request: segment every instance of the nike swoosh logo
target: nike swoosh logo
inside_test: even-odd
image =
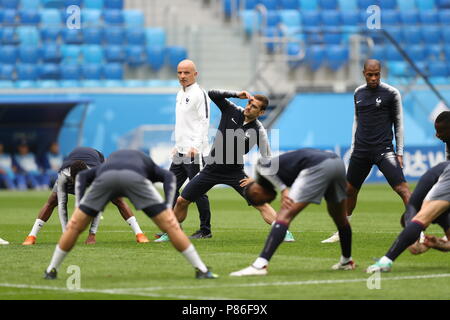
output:
[[[231,118],[232,121],[236,124],[238,123],[233,119],[235,118]]]
[[[357,105],[358,104],[363,100],[358,100],[360,101],[356,101]]]

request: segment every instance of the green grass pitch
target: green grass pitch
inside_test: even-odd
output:
[[[270,229],[263,221],[257,211],[246,204],[233,189],[214,189],[209,194],[212,212],[213,239],[193,241],[202,258],[221,278],[214,280],[195,280],[193,267],[168,243],[137,244],[131,230],[112,205],[108,205],[98,232],[96,245],[85,245],[86,232],[82,234],[77,244],[61,266],[57,281],[47,281],[42,278],[61,232],[56,210],[51,218],[41,231],[35,246],[21,246],[22,242],[32,227],[38,211],[48,196],[48,192],[0,192],[0,237],[10,241],[10,245],[0,246],[0,300],[19,299],[166,299],[170,300],[239,299],[295,300],[300,299],[450,299],[450,255],[433,250],[416,257],[405,251],[395,262],[393,272],[381,275],[379,289],[369,289],[366,282],[369,277],[364,271],[373,258],[383,256],[401,230],[399,219],[403,209],[400,198],[386,185],[363,185],[359,200],[352,222],[353,234],[353,257],[359,267],[353,271],[334,271],[330,269],[340,256],[339,244],[321,244],[320,241],[331,235],[335,228],[325,209],[325,205],[311,205],[295,219],[290,228],[296,238],[296,242],[282,244],[272,259],[267,277],[231,278],[228,274],[249,265],[259,254]],[[67,281],[71,275],[67,271],[70,265],[79,266],[81,290],[74,291],[67,288]],[[141,227],[150,239],[158,229],[142,212],[135,212]],[[190,208],[189,215],[183,226],[188,235],[198,228],[198,215],[195,205]],[[441,229],[433,225],[427,232],[442,236]],[[273,204],[278,210],[279,204],[278,198]]]

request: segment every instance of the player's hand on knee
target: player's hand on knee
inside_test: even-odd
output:
[[[247,177],[247,178],[242,179],[238,182],[240,182],[240,187],[245,187],[254,181],[252,178]]]

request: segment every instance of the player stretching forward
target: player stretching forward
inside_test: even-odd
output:
[[[230,274],[232,276],[266,275],[269,261],[283,240],[285,233],[293,219],[305,208],[311,203],[320,204],[322,197],[325,197],[329,214],[337,227],[341,241],[341,257],[339,262],[331,267],[335,270],[353,270],[356,266],[351,256],[352,232],[346,213],[346,187],[345,166],[342,160],[334,153],[313,149],[300,149],[296,151],[285,153],[278,157],[272,159],[271,164],[265,165],[259,162],[256,167],[256,182],[251,182],[246,188],[247,198],[256,205],[273,201],[276,197],[275,186],[281,190],[282,200],[282,205],[280,210],[277,214],[276,222],[272,228],[261,253],[252,265],[248,267]]]
[[[79,173],[76,180],[76,196],[79,206],[74,212],[55,250],[49,266],[45,272],[45,279],[57,279],[57,270],[65,257],[75,244],[78,237],[86,227],[104,208],[109,201],[118,197],[128,197],[136,208],[145,212],[162,231],[167,232],[174,247],[197,269],[196,274],[196,279],[209,279],[218,278],[204,264],[189,239],[181,229],[172,211],[172,206],[176,184],[175,176],[170,172],[159,167],[147,156],[143,153],[135,150],[120,150],[111,154],[107,162],[97,167]],[[163,182],[164,192],[166,197],[165,202],[152,183]],[[85,194],[86,188],[91,185],[89,192]]]
[[[74,183],[76,175],[81,171],[90,168],[96,167],[104,162],[104,157],[102,153],[92,148],[84,147],[77,147],[70,153],[63,163],[58,173],[58,178],[46,203],[41,209],[30,233],[22,244],[25,245],[34,245],[36,242],[37,235],[40,230],[49,219],[55,207],[58,206],[58,212],[63,233],[66,227],[68,219],[67,206],[68,198],[68,194],[74,194]],[[137,242],[141,243],[145,243],[149,242],[148,238],[144,235],[136,219],[128,205],[120,198],[111,200],[117,207],[123,218],[130,226],[135,233]],[[87,244],[95,244],[95,235],[98,228],[99,222],[101,215],[98,215],[92,222],[88,237],[86,241]]]

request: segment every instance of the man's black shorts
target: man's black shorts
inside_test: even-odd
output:
[[[392,148],[387,147],[387,148],[370,151],[364,151],[354,150],[351,156],[347,173],[347,180],[351,185],[357,189],[360,189],[364,181],[367,177],[373,165],[376,165],[383,174],[390,185],[394,187],[403,182],[406,182],[402,169],[395,153]]]

